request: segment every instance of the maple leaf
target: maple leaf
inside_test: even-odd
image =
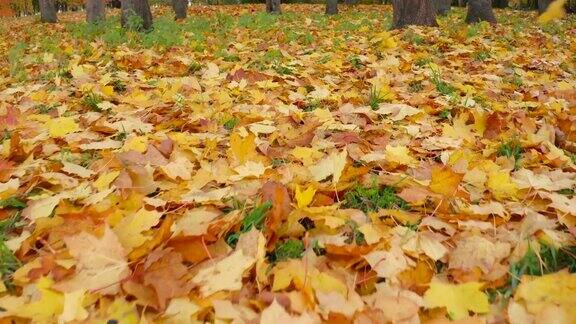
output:
[[[253,257],[247,256],[243,254],[242,250],[237,250],[230,255],[212,265],[202,269],[193,277],[191,282],[200,287],[200,293],[204,296],[209,296],[216,292],[228,290],[229,291],[240,290],[242,287],[242,279],[244,272],[251,268],[257,260]]]
[[[332,180],[334,184],[338,183],[345,166],[346,162],[347,155],[347,151],[344,150],[339,153],[335,151],[331,152],[330,155],[321,160],[320,162],[315,165],[311,166],[309,169],[315,181],[321,181],[325,179],[330,176],[332,176]]]
[[[128,250],[139,246],[145,242],[148,238],[141,233],[148,230],[153,226],[157,225],[160,220],[162,213],[155,211],[148,211],[144,209],[140,209],[135,213],[131,213],[123,218],[115,225],[113,229],[122,245]]]
[[[444,195],[449,197],[455,195],[459,185],[464,175],[455,172],[448,168],[441,168],[437,167],[432,170],[432,178],[429,186],[431,191]]]
[[[188,272],[187,268],[182,262],[182,256],[178,253],[170,249],[156,250],[149,254],[144,264],[145,270],[143,277],[145,284],[153,287],[156,293],[160,309],[164,309],[168,300],[172,298],[186,295],[190,291],[191,286],[184,277]]]
[[[461,319],[467,316],[469,311],[477,313],[487,313],[489,309],[488,297],[480,290],[484,284],[476,282],[471,282],[455,285],[444,283],[437,280],[433,280],[429,288],[424,295],[424,299],[427,308],[446,307],[448,313],[452,319],[457,320]]]
[[[72,236],[63,238],[71,255],[77,260],[76,269],[76,274],[68,280],[60,282],[54,285],[55,288],[66,292],[72,292],[82,288],[92,292],[97,291],[102,294],[114,294],[119,293],[120,281],[130,275],[130,270],[125,258],[126,254],[118,238],[110,228],[105,227],[103,236],[99,238],[85,232]]]
[[[295,193],[295,197],[297,204],[297,208],[302,208],[306,207],[313,201],[316,190],[313,186],[308,186],[303,192],[299,184],[296,188]]]

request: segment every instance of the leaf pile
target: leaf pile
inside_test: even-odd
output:
[[[534,12],[498,11],[499,25],[464,25],[460,8],[439,19],[440,27],[387,31],[391,20],[390,6],[353,6],[334,17],[324,17],[322,6],[287,5],[282,16],[265,15],[261,5],[212,7],[194,6],[186,21],[174,22],[167,8],[156,8],[155,30],[147,34],[122,31],[115,17],[100,25],[85,25],[82,13],[62,14],[62,22],[49,28],[28,17],[1,22],[0,97],[0,317],[38,322],[272,322],[412,322],[446,320],[540,322],[575,322],[576,266],[576,22],[573,18],[536,25]]]

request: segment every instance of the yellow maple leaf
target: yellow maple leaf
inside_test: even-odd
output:
[[[308,206],[313,200],[316,190],[313,186],[308,186],[303,192],[299,184],[296,188],[295,195],[295,200],[296,198],[298,208],[303,208]]]
[[[86,289],[81,289],[68,293],[64,293],[64,304],[62,313],[59,317],[59,321],[64,323],[74,321],[81,321],[87,318],[89,314],[84,308],[82,303],[85,298]]]
[[[518,189],[517,185],[512,181],[510,176],[508,172],[502,171],[494,172],[489,174],[487,182],[487,186],[497,200],[503,200],[507,198],[514,199],[517,197]]]
[[[75,121],[73,117],[59,117],[61,118],[50,119],[47,123],[49,134],[52,138],[62,137],[71,133],[79,131],[79,125]]]
[[[58,314],[62,313],[64,306],[64,299],[63,294],[51,289],[53,283],[51,279],[42,276],[37,282],[36,287],[42,296],[39,300],[25,304],[14,312],[16,316],[32,319],[36,322],[45,323],[52,322]]]
[[[467,316],[469,311],[477,313],[487,313],[489,310],[489,304],[487,295],[480,290],[484,284],[477,282],[471,282],[455,285],[435,280],[431,282],[430,287],[424,294],[424,299],[427,308],[446,307],[448,313],[453,320],[458,320]]]
[[[453,172],[450,168],[441,168],[437,167],[432,170],[432,177],[431,182],[429,186],[431,191],[447,196],[451,196],[455,194],[462,179],[464,175]]]
[[[148,140],[147,136],[136,136],[126,141],[125,145],[124,145],[122,150],[127,151],[133,150],[143,154],[146,150],[148,146]]]
[[[113,229],[117,236],[120,242],[125,248],[130,249],[134,248],[144,243],[149,238],[141,233],[148,230],[159,222],[162,213],[155,211],[156,210],[149,211],[142,208],[138,212],[129,214],[130,215],[124,217]]]
[[[257,155],[256,149],[255,138],[254,134],[250,133],[246,136],[242,137],[239,132],[234,132],[230,137],[230,152],[231,158],[235,158],[239,163],[239,164],[243,164],[248,161],[253,160]]]
[[[567,0],[557,0],[551,3],[550,3],[546,11],[539,16],[537,21],[541,24],[549,22],[553,20],[558,19],[564,17],[566,13],[564,7],[565,4]]]
[[[561,271],[556,273],[544,275],[540,277],[534,277],[528,276],[522,277],[522,280],[513,298],[518,302],[523,302],[530,313],[537,314],[550,306],[557,306],[564,310],[570,319],[568,322],[572,323],[576,322],[576,289],[576,274]]]
[[[120,172],[118,171],[113,171],[108,173],[100,175],[97,180],[93,182],[93,186],[100,191],[102,191],[108,189],[110,184],[119,176]]]
[[[410,155],[410,150],[405,146],[397,146],[387,145],[385,155],[387,161],[397,164],[403,165],[412,166],[416,165],[418,161]]]

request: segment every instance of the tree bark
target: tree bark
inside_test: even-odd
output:
[[[266,0],[266,9],[267,13],[281,14],[281,1],[279,0]]]
[[[553,0],[538,0],[537,4],[538,6],[538,10],[539,14],[540,14],[544,13],[550,4]]]
[[[450,0],[435,0],[434,2],[435,6],[436,14],[444,16],[445,15],[450,11],[452,1]]]
[[[509,0],[493,0],[493,6],[496,8],[508,8],[509,4]]]
[[[337,0],[326,0],[326,9],[325,13],[328,15],[331,15],[338,14]]]
[[[39,4],[41,16],[41,22],[50,23],[56,23],[57,21],[57,12],[55,2],[54,0],[39,0]]]
[[[187,14],[188,0],[172,0],[172,5],[175,15],[175,19],[179,20],[181,19],[185,19],[187,16]]]
[[[127,28],[134,28],[138,30],[150,30],[152,27],[152,15],[151,10],[149,4],[147,0],[121,0],[121,23],[122,27]],[[140,18],[140,24],[136,26],[131,25],[135,20],[134,16]]]
[[[477,23],[483,21],[487,21],[492,24],[496,24],[496,19],[492,9],[492,0],[469,0],[468,5],[468,10],[466,18],[466,23]]]
[[[408,25],[431,26],[438,26],[436,21],[434,7],[432,1],[428,0],[392,0],[393,10],[393,29],[397,29],[402,28]]]
[[[96,23],[105,19],[105,4],[104,0],[86,0],[86,18],[88,23]]]

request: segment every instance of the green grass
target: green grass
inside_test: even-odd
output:
[[[223,127],[228,130],[230,131],[234,129],[238,124],[241,121],[237,118],[233,117],[228,119],[223,123]]]
[[[368,100],[368,104],[371,108],[373,110],[378,110],[380,103],[383,103],[384,101],[376,87],[372,87],[369,93]]]
[[[243,218],[240,228],[240,231],[228,233],[225,239],[226,243],[230,246],[234,248],[236,245],[241,234],[250,231],[253,227],[259,230],[261,230],[263,226],[266,215],[268,211],[272,206],[272,202],[268,201],[256,207],[249,213]]]
[[[0,221],[0,275],[7,289],[12,290],[13,289],[12,276],[15,271],[20,267],[20,262],[14,255],[10,249],[6,246],[5,242],[8,238],[8,234],[13,230],[23,225],[20,221],[20,212],[17,212],[7,219]],[[12,204],[16,204],[17,206],[21,206],[20,202],[13,201]]]
[[[9,70],[11,76],[19,81],[22,81],[26,79],[26,73],[25,68],[23,64],[23,58],[25,54],[27,47],[26,43],[19,42],[9,49],[7,55],[10,69]]]
[[[0,201],[0,208],[9,208],[22,209],[26,207],[26,203],[16,197],[10,197]]]
[[[406,210],[409,209],[409,204],[404,200],[396,195],[395,189],[389,186],[379,187],[375,185],[371,187],[356,186],[353,190],[348,191],[345,195],[345,201],[344,206],[347,208],[359,209],[367,213],[381,209],[402,209]]]
[[[450,96],[454,94],[457,90],[451,85],[442,79],[440,74],[438,71],[432,70],[431,82],[435,85],[437,91],[442,95]]]
[[[269,257],[270,261],[277,262],[282,261],[290,259],[297,259],[301,258],[304,252],[304,244],[302,241],[294,239],[290,239],[286,241],[277,245],[276,247]]]
[[[526,275],[533,276],[540,276],[557,272],[566,268],[571,273],[576,273],[576,246],[569,246],[558,249],[544,243],[540,243],[539,252],[530,245],[528,250],[524,256],[518,261],[510,265],[509,272],[509,279],[506,285],[497,289],[489,291],[492,301],[499,295],[505,299],[511,298],[519,285],[522,277]]]
[[[518,141],[514,140],[509,141],[501,144],[499,147],[497,152],[498,156],[504,156],[509,158],[513,158],[515,162],[515,168],[516,170],[519,166],[519,162],[522,157],[523,150],[521,145]]]
[[[83,101],[84,106],[88,108],[93,111],[99,112],[103,112],[103,109],[102,109],[98,106],[103,100],[100,96],[94,93],[88,93],[88,94],[84,96]]]

